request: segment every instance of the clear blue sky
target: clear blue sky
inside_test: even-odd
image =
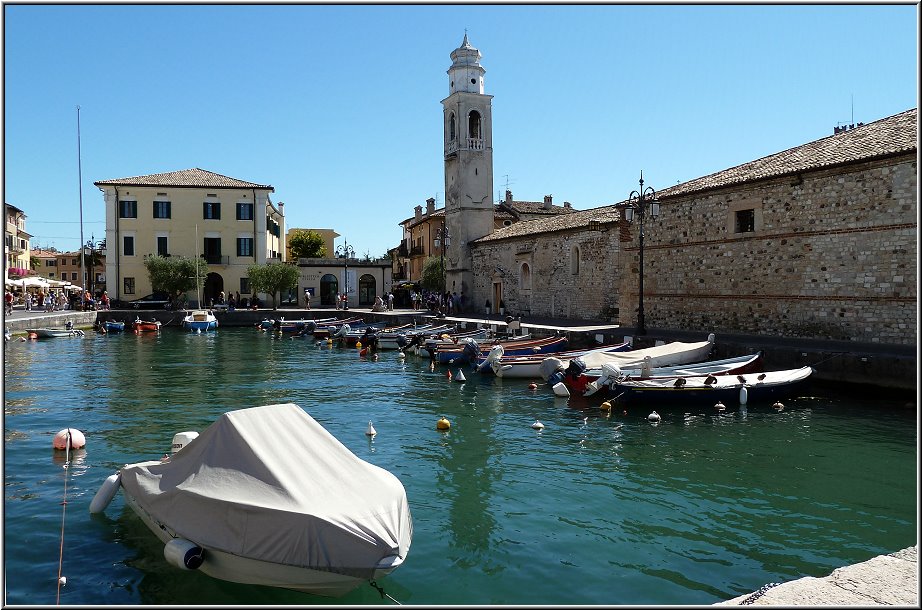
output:
[[[240,179],[274,185],[273,202],[284,201],[288,227],[335,229],[361,254],[381,255],[400,242],[400,223],[430,196],[444,204],[441,100],[448,95],[449,53],[460,45],[465,31],[483,56],[486,93],[493,95],[494,197],[508,185],[517,200],[540,201],[547,193],[582,210],[625,200],[643,170],[646,185],[663,188],[830,135],[837,124],[874,121],[918,106],[918,5],[336,5],[4,5],[4,198],[25,211],[34,247],[77,248],[80,241],[76,106],[81,106],[82,188],[85,239],[104,237],[104,205],[95,181],[198,167]]]

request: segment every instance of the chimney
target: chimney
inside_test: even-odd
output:
[[[505,200],[507,203],[511,203],[513,201],[512,197],[513,197],[511,190],[506,189],[505,194]]]
[[[566,208],[571,208],[571,203],[567,201],[565,201],[563,205],[565,209]]]
[[[544,198],[544,205],[545,209],[550,209],[552,205],[552,195],[545,195]]]
[[[422,206],[417,205],[414,209],[415,213],[415,219],[420,219],[422,215]]]
[[[429,198],[426,200],[427,208],[427,215],[432,215],[435,209],[435,199],[433,198]]]

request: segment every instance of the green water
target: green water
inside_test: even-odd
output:
[[[166,328],[158,335],[114,335],[8,343],[4,358],[4,549],[6,604],[54,604],[59,566],[68,583],[59,590],[61,604],[391,604],[367,584],[339,600],[216,580],[197,572],[182,572],[165,564],[161,545],[117,495],[103,515],[89,515],[88,504],[104,479],[125,463],[156,458],[168,452],[174,432],[203,429],[224,411],[280,402],[296,402],[360,457],[396,473],[406,488],[414,520],[414,536],[407,562],[378,585],[403,604],[709,604],[752,591],[768,582],[824,575],[837,568],[917,543],[917,412],[898,399],[815,388],[777,413],[765,404],[719,414],[659,409],[664,421],[650,425],[643,411],[605,415],[597,408],[602,399],[555,398],[546,386],[530,391],[527,381],[497,379],[465,371],[467,383],[446,380],[444,366],[431,371],[428,361],[384,351],[377,361],[360,359],[355,350],[319,348],[312,341],[281,339],[250,329],[223,329],[203,336]],[[65,470],[62,454],[51,449],[54,433],[69,426],[84,431],[88,445]],[[452,422],[448,433],[435,430],[442,414]],[[379,434],[372,440],[363,434],[370,419]],[[547,426],[540,433],[529,427],[537,418]]]

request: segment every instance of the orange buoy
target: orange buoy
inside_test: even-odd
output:
[[[362,348],[359,353],[360,357],[365,357],[367,354],[367,348]]]
[[[68,428],[58,432],[53,439],[53,445],[54,449],[63,450],[68,449],[68,444],[70,449],[82,449],[86,444],[86,439],[82,432],[73,428]]]
[[[530,383],[528,387],[529,387],[530,390],[534,390],[538,387],[536,383]]]

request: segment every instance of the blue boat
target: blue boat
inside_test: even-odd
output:
[[[208,310],[193,310],[183,319],[183,327],[191,331],[201,332],[213,330],[217,329],[218,325],[217,319],[212,311]]]
[[[125,323],[123,322],[111,320],[106,320],[104,323],[104,327],[107,333],[114,333],[123,332],[125,329]]]

